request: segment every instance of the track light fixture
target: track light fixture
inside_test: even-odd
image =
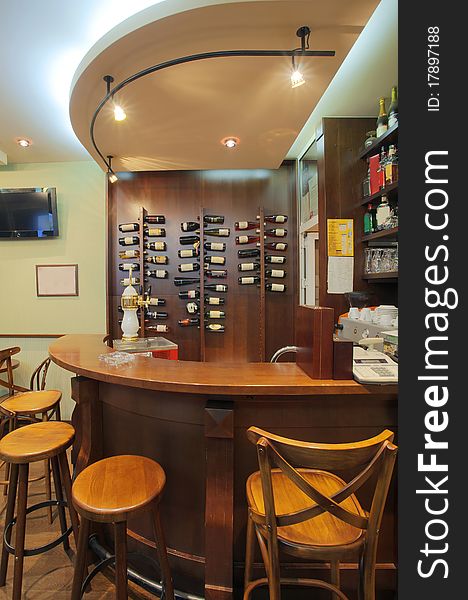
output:
[[[123,108],[119,105],[114,102],[114,106],[113,110],[114,114],[114,119],[117,121],[122,121],[126,119],[126,114]],[[106,83],[106,92],[108,96],[110,93],[112,100],[114,96],[114,93],[111,93],[111,83],[115,80],[111,75],[107,75],[102,78]]]
[[[292,88],[296,88],[302,86],[305,82],[303,75],[296,65],[294,56],[292,56],[292,65],[291,82],[291,86]]]
[[[108,180],[110,183],[114,183],[118,181],[118,177],[114,171],[112,169],[112,160],[113,156],[111,155],[107,155],[107,162],[108,168],[107,172]]]
[[[309,40],[311,31],[309,27],[303,26],[297,30],[296,34],[301,40],[301,47],[293,50],[292,59],[291,88],[296,88],[302,86],[305,82],[304,76],[297,66],[295,61],[296,53],[299,54],[304,55],[309,48]]]

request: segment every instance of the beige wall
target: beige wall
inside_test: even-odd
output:
[[[47,348],[52,339],[19,337],[14,334],[35,334],[94,333],[105,332],[106,230],[105,175],[92,160],[79,162],[16,164],[0,167],[0,188],[13,187],[56,187],[60,236],[54,239],[42,240],[0,240],[0,334],[10,336],[0,338],[0,347],[19,346],[23,349],[18,356],[22,365],[15,373],[15,380],[21,385],[26,385],[32,370],[47,354]],[[35,264],[63,264],[78,263],[79,297],[37,298],[36,293]],[[69,374],[54,366],[48,380],[48,388],[57,387],[64,392],[63,416],[69,417],[73,404],[69,397]]]

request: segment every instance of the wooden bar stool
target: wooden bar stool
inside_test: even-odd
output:
[[[162,577],[162,598],[174,600],[173,584],[168,560],[164,536],[160,518],[159,504],[165,484],[165,472],[158,463],[148,458],[131,455],[109,457],[90,465],[79,474],[73,484],[72,493],[74,505],[81,517],[78,547],[72,591],[72,600],[79,600],[93,577],[103,568],[114,561],[106,559],[97,565],[83,583],[86,561],[90,522],[109,523],[114,524],[115,570],[116,600],[127,600],[127,543],[126,534],[128,517],[139,512],[151,511],[155,538]]]
[[[50,421],[28,425],[13,431],[0,440],[0,458],[11,465],[0,569],[0,587],[5,585],[7,573],[9,554],[15,554],[12,600],[20,600],[22,588],[23,568],[24,557],[44,553],[62,543],[66,552],[69,548],[68,537],[72,531],[77,543],[78,533],[78,517],[71,501],[71,479],[66,454],[74,439],[75,432],[72,426],[64,422]],[[57,539],[39,548],[29,549],[24,548],[26,526],[26,516],[32,512],[51,505],[57,506],[60,520],[61,534]],[[51,459],[54,478],[56,500],[48,500],[27,508],[29,464],[36,462]],[[16,524],[15,547],[11,546],[11,529]],[[72,526],[67,529],[67,523],[64,509],[67,505]],[[17,516],[14,515],[17,488],[18,488],[17,509]],[[62,484],[65,491],[66,503],[63,497]]]

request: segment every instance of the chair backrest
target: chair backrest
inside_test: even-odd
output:
[[[51,362],[51,358],[47,358],[39,364],[33,372],[30,379],[30,389],[36,391],[44,390],[46,385],[46,379],[48,370]]]
[[[21,387],[14,384],[13,375],[12,359],[11,357],[21,351],[20,347],[12,347],[6,349],[0,350],[0,369],[5,370],[6,374],[6,379],[0,378],[0,386],[7,388],[10,396],[14,394],[15,391],[27,391],[26,388]]]
[[[247,433],[249,440],[257,446],[265,509],[266,525],[274,528],[303,522],[327,512],[350,525],[367,531],[367,535],[371,536],[378,533],[396,457],[397,447],[392,443],[394,434],[387,429],[375,437],[354,443],[336,444],[327,444],[303,442],[278,436],[252,426]],[[310,507],[292,513],[277,515],[274,502],[271,470],[276,467],[280,469],[284,475],[312,500]],[[324,471],[342,471],[361,469],[345,486],[330,496],[317,489],[296,469],[300,467],[311,468]],[[345,500],[359,489],[373,475],[378,475],[368,517],[357,514],[340,505]]]

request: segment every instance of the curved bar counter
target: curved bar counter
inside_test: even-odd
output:
[[[72,396],[76,403],[72,420],[77,432],[74,454],[76,472],[102,457],[120,454],[137,454],[156,459],[166,471],[167,481],[162,512],[175,587],[210,600],[225,600],[241,596],[242,589],[246,517],[245,482],[249,474],[258,468],[255,448],[247,441],[245,432],[252,424],[287,437],[324,442],[345,442],[368,438],[386,428],[397,431],[397,388],[393,386],[363,386],[354,381],[312,380],[295,363],[204,363],[137,357],[129,366],[111,367],[97,357],[113,350],[104,344],[101,335],[69,335],[58,339],[49,348],[50,357],[56,364],[77,375],[72,381]],[[394,590],[396,576],[396,494],[391,489],[381,531],[377,570],[377,586],[383,590]],[[151,524],[142,517],[129,522],[130,549],[151,557]],[[357,586],[357,565],[344,565],[342,577],[344,590]],[[304,571],[300,565],[284,564],[284,572],[299,578]],[[141,571],[157,580],[152,565],[142,560]],[[320,578],[323,565],[316,565],[316,573]]]

